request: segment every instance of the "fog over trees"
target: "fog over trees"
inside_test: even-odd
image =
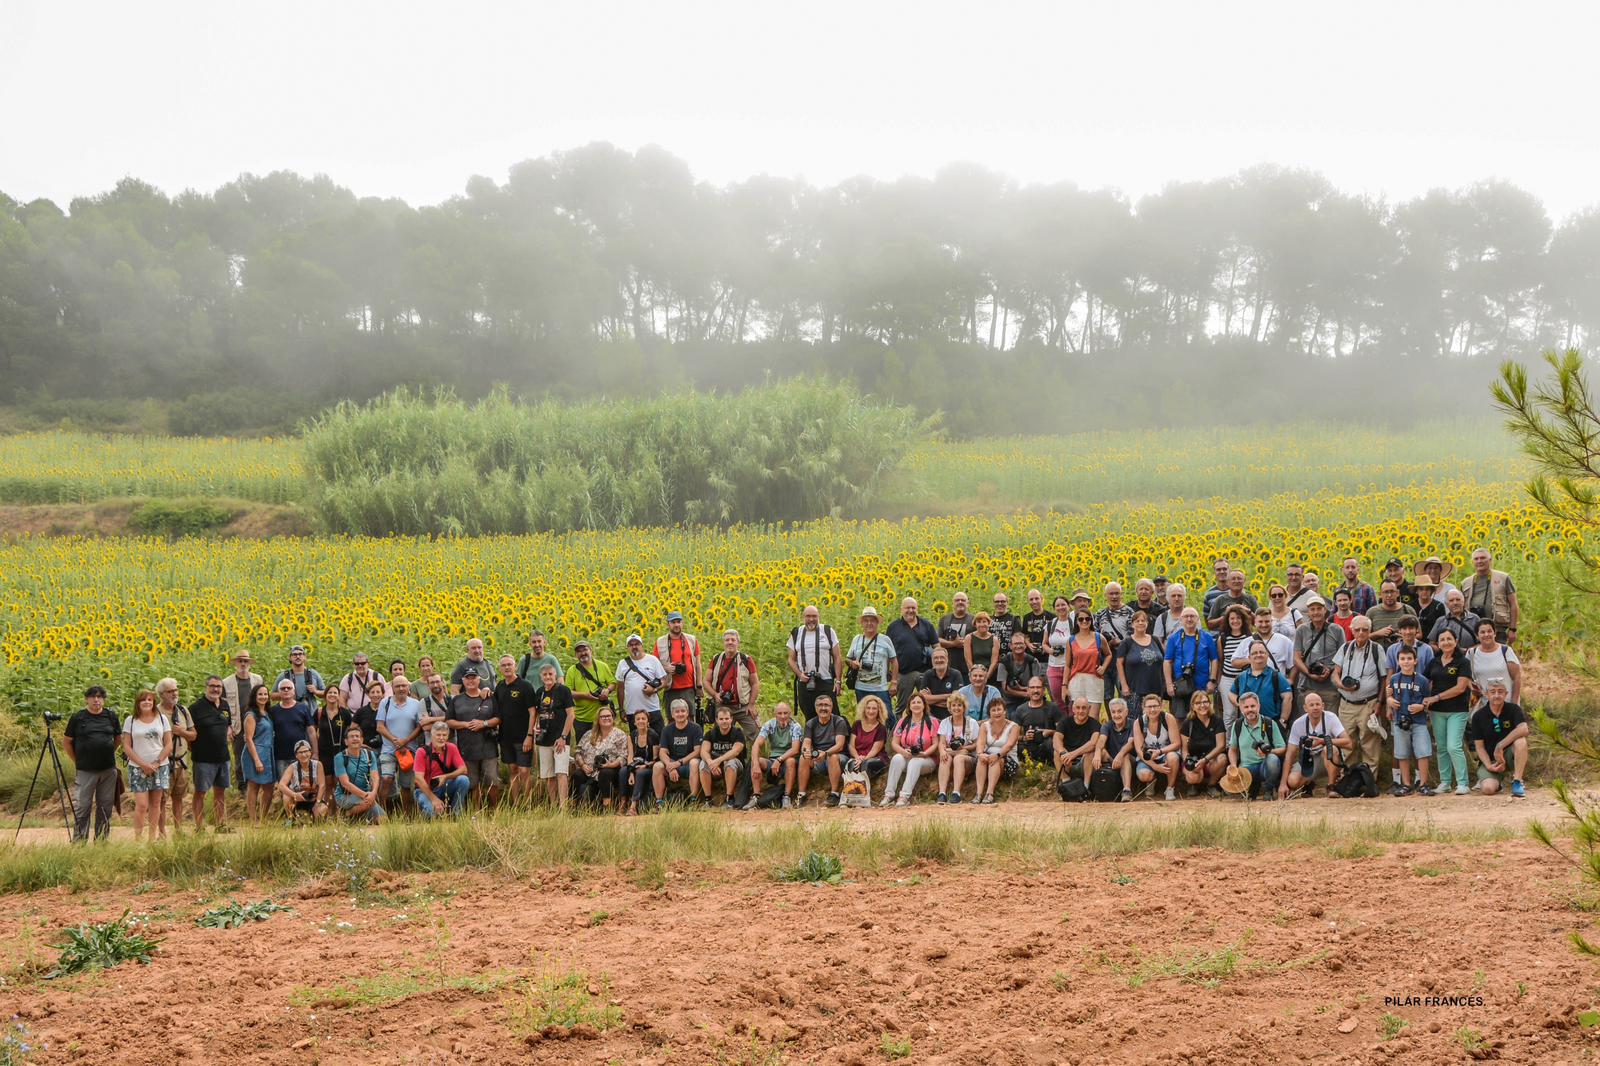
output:
[[[1600,208],[1553,222],[1534,195],[1493,180],[1393,204],[1344,193],[1318,174],[1263,166],[1213,181],[1178,183],[1140,201],[1067,183],[1024,186],[976,165],[950,164],[931,179],[852,179],[827,188],[767,175],[720,187],[696,181],[689,163],[653,146],[634,153],[598,143],[515,165],[504,182],[473,176],[462,194],[433,207],[359,196],[323,177],[248,174],[214,191],[167,195],[130,176],[108,192],[62,205],[0,198],[0,404],[23,405],[79,398],[159,397],[182,409],[173,428],[222,433],[291,422],[342,397],[368,397],[400,383],[442,383],[473,396],[502,381],[529,398],[644,395],[691,384],[728,391],[764,380],[820,371],[934,412],[955,432],[1039,431],[1137,420],[1251,421],[1302,403],[1340,416],[1406,419],[1415,404],[1466,404],[1489,417],[1482,387],[1496,361],[1551,347],[1589,347],[1600,334]]]

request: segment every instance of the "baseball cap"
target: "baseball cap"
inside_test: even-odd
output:
[[[298,654],[305,654],[306,650],[304,646],[296,645],[289,649],[289,655]]]
[[[585,639],[580,639],[574,643],[574,650],[581,648],[592,648],[590,642]]]
[[[625,643],[630,644],[636,642],[643,643],[642,638],[639,634],[635,633],[636,634],[630,634],[626,639]]]
[[[667,614],[666,619],[669,623],[675,621],[682,621],[684,617],[681,612],[674,610]]]

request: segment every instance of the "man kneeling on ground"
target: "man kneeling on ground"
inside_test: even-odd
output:
[[[1354,748],[1354,743],[1337,716],[1326,713],[1322,695],[1313,691],[1305,694],[1303,701],[1303,713],[1290,728],[1285,759],[1287,773],[1279,789],[1279,799],[1289,799],[1292,792],[1303,788],[1305,797],[1312,796],[1319,769],[1323,771],[1327,785],[1331,789],[1340,777],[1342,760],[1335,761],[1336,752],[1348,752]]]
[[[1524,774],[1527,762],[1529,727],[1527,717],[1520,706],[1508,701],[1508,686],[1503,679],[1495,678],[1488,681],[1485,689],[1487,701],[1472,717],[1467,736],[1479,761],[1478,787],[1484,795],[1493,795],[1501,790],[1504,775],[1511,775],[1510,794],[1518,798],[1525,797]]]
[[[1239,701],[1240,718],[1234,723],[1230,743],[1229,766],[1242,766],[1251,773],[1250,797],[1277,795],[1283,768],[1283,758],[1286,748],[1282,733],[1276,722],[1261,715],[1259,698],[1253,693],[1245,693]]]

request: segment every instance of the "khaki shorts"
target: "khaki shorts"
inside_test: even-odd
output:
[[[475,790],[481,787],[496,787],[501,784],[498,770],[499,760],[495,758],[489,758],[478,760],[464,760],[470,787]]]
[[[538,776],[541,780],[569,774],[571,757],[569,749],[558,753],[553,746],[537,746],[535,750],[537,754]]]

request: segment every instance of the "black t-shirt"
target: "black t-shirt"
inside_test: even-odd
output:
[[[923,674],[919,684],[920,690],[936,695],[947,696],[960,690],[966,683],[964,676],[953,667],[947,669],[944,677],[940,678],[934,670],[929,670]],[[928,707],[934,717],[941,719],[948,717],[948,709],[943,705]]]
[[[830,716],[827,722],[823,723],[819,717],[815,717],[805,724],[803,737],[810,740],[813,754],[820,755],[828,751],[832,746],[836,738],[843,737],[848,741],[849,725],[840,715],[835,714]],[[841,747],[839,752],[843,753],[845,749]]]
[[[1045,644],[1045,635],[1054,616],[1050,612],[1041,611],[1037,614],[1030,612],[1021,616],[1021,627],[1026,636],[1030,646]]]
[[[1090,743],[1100,730],[1100,723],[1092,717],[1079,724],[1068,714],[1059,721],[1058,730],[1062,738],[1063,751],[1071,752]]]
[[[991,619],[991,631],[1002,648],[1002,655],[1009,654],[1012,635],[1020,630],[1020,620],[1017,615],[1008,612],[1003,615],[993,615]]]
[[[553,746],[562,736],[568,713],[575,705],[571,691],[566,685],[558,683],[553,688],[540,690],[537,694],[536,706],[538,734],[534,744],[545,747]]]
[[[658,730],[652,728],[647,731],[647,736],[642,748],[636,731],[630,731],[629,736],[633,746],[634,759],[646,762],[654,761],[660,741],[660,734]]]
[[[1208,723],[1202,722],[1198,714],[1191,714],[1185,718],[1180,733],[1188,742],[1187,749],[1188,757],[1197,758],[1210,755],[1215,748],[1217,738],[1224,734],[1224,727],[1219,717],[1213,715]]]
[[[1463,677],[1470,680],[1472,676],[1470,660],[1458,650],[1449,664],[1444,664],[1436,654],[1426,674],[1431,693],[1437,695],[1450,689]],[[1434,704],[1431,710],[1443,713],[1463,712],[1470,709],[1471,691],[1470,686],[1462,693]]]
[[[1045,703],[1036,708],[1024,702],[1008,716],[1016,723],[1025,736],[1028,728],[1054,730],[1059,729],[1062,719],[1061,710],[1047,699]]]
[[[497,683],[493,691],[493,699],[496,715],[500,720],[499,735],[502,746],[521,747],[529,732],[532,710],[537,701],[537,692],[531,684],[519,677],[509,682],[503,680]]]
[[[121,729],[119,720],[115,712],[106,709],[97,714],[82,709],[69,718],[64,735],[73,741],[76,768],[89,772],[100,772],[115,768],[115,753],[120,740]]]
[[[1527,723],[1527,717],[1519,705],[1508,702],[1502,706],[1500,715],[1496,717],[1489,706],[1485,705],[1472,715],[1467,736],[1468,743],[1474,752],[1476,742],[1482,741],[1485,749],[1492,758],[1495,746],[1519,725]]]
[[[354,713],[354,721],[361,729],[364,746],[377,749],[381,743],[381,736],[377,730],[377,705],[369,701]],[[339,750],[344,748],[344,738],[340,737]]]
[[[484,693],[480,688],[479,695],[471,696],[464,692],[450,699],[449,720],[465,723],[476,721],[488,721],[496,716],[495,704],[492,694]],[[456,732],[455,742],[463,759],[472,762],[498,758],[497,736],[493,729],[477,730],[461,729]]]
[[[1148,694],[1165,695],[1164,650],[1161,644],[1152,637],[1143,648],[1130,636],[1123,641],[1117,650],[1127,677],[1130,697],[1141,697]]]
[[[727,754],[735,745],[744,743],[744,736],[741,730],[731,725],[727,733],[722,733],[719,728],[714,727],[710,732],[706,733],[704,738],[709,744],[710,757],[715,758],[720,758]]]
[[[659,743],[662,759],[669,758],[675,762],[680,762],[698,750],[704,738],[701,726],[691,721],[681,729],[669,722],[660,732]]]
[[[194,701],[188,708],[197,737],[190,744],[191,757],[194,762],[215,763],[227,763],[229,759],[228,732],[231,721],[231,711],[225,703],[213,704],[202,697]]]
[[[937,636],[942,639],[959,641],[973,631],[975,614],[970,613],[958,619],[953,613],[947,613],[940,619]],[[949,657],[949,665],[951,669],[966,673],[968,668],[964,648],[946,649]]]

